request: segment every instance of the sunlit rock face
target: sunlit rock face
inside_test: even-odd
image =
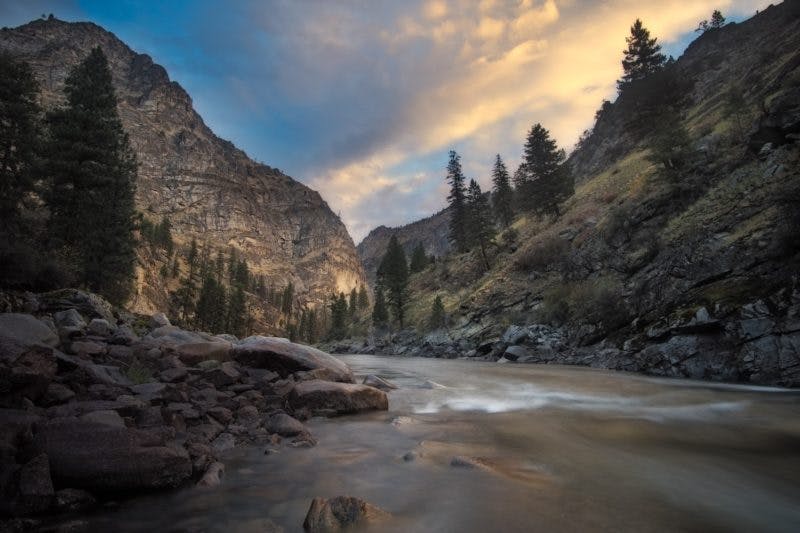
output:
[[[42,89],[42,104],[48,109],[63,100],[62,89],[68,71],[98,45],[108,57],[119,102],[118,109],[140,163],[136,196],[137,207],[155,222],[168,215],[180,251],[194,238],[209,249],[212,260],[218,251],[228,252],[232,246],[256,274],[264,274],[267,284],[281,288],[291,281],[302,304],[320,304],[334,291],[347,291],[367,282],[351,238],[343,224],[318,193],[272,167],[255,162],[231,143],[217,137],[194,110],[191,99],[179,84],[171,81],[164,68],[154,63],[149,56],[136,53],[111,33],[91,23],[69,23],[57,20],[38,20],[17,28],[0,30],[0,49],[30,63]],[[141,253],[136,292],[128,306],[137,311],[148,312],[166,308],[168,293],[158,269],[164,263],[146,253]]]

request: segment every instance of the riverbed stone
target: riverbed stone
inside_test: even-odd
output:
[[[370,374],[366,376],[362,382],[362,384],[370,386],[386,392],[399,388],[394,384],[378,376]]]
[[[303,423],[289,415],[285,413],[279,412],[280,413],[275,413],[268,417],[265,422],[265,427],[270,433],[274,433],[284,437],[289,437],[298,435],[307,432],[307,429]]]
[[[296,372],[324,369],[327,373],[326,379],[347,383],[353,383],[354,379],[351,371],[343,362],[328,354],[315,348],[294,343],[286,339],[274,337],[253,336],[243,340],[233,351],[233,359],[245,366],[266,369],[276,372],[284,378]]]
[[[46,325],[31,315],[16,313],[0,313],[0,360],[6,360],[16,358],[28,348],[35,345],[42,345],[50,347],[57,347],[60,341],[57,335]]]
[[[388,399],[386,393],[371,386],[315,380],[299,383],[293,388],[289,396],[289,401],[294,409],[308,409],[313,414],[329,416],[348,414],[372,410],[388,410]]]
[[[359,498],[344,496],[339,496],[329,499],[318,497],[313,499],[303,524],[304,529],[309,533],[327,533],[348,530],[355,527],[363,527],[372,526],[390,518],[391,514],[380,508]]]
[[[174,349],[176,356],[184,363],[190,365],[196,365],[202,362],[210,360],[215,361],[226,361],[230,359],[232,346],[229,342],[207,341],[191,342],[178,345]]]
[[[54,481],[60,485],[92,491],[131,492],[160,488],[177,487],[191,475],[191,464],[187,453],[182,447],[168,446],[155,434],[133,429],[116,427],[94,421],[70,417],[52,419],[40,426],[35,438],[37,447],[46,452],[50,462],[50,470]]]
[[[47,511],[53,505],[55,493],[50,474],[50,466],[47,454],[41,453],[21,467],[19,477],[19,493],[17,507],[21,514],[32,514]]]
[[[235,447],[235,438],[231,433],[225,432],[216,437],[211,443],[211,447],[215,453],[222,453]]]
[[[88,510],[96,505],[96,499],[88,491],[72,488],[68,488],[57,491],[55,496],[56,500],[55,505],[56,509],[61,512],[76,512]]]

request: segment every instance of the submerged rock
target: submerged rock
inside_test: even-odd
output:
[[[398,387],[392,383],[378,376],[374,375],[367,375],[363,380],[362,384],[366,385],[385,391],[396,390]]]

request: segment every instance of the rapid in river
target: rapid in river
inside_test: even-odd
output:
[[[227,472],[222,485],[211,489],[194,488],[129,500],[88,518],[92,528],[105,531],[201,531],[233,533],[262,531],[266,518],[290,532],[300,531],[312,497],[346,495],[361,497],[395,515],[379,531],[415,532],[606,531],[760,531],[800,532],[800,393],[788,390],[657,378],[594,369],[353,355],[341,357],[358,376],[375,373],[400,387],[389,394],[389,411],[307,422],[319,445],[305,449],[283,448],[265,456],[266,446],[233,449],[225,458]]]

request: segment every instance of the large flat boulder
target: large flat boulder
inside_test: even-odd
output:
[[[306,408],[314,415],[333,416],[373,410],[388,410],[388,399],[386,393],[370,386],[355,384],[312,380],[299,383],[293,388],[289,396],[290,405],[296,410]]]
[[[295,372],[306,371],[317,371],[318,376],[328,380],[346,383],[353,383],[354,379],[349,367],[334,357],[322,351],[312,347],[293,343],[284,338],[272,337],[255,336],[245,339],[233,349],[233,359],[245,366],[270,370],[276,372],[283,378]]]
[[[55,348],[59,343],[59,338],[49,327],[32,315],[17,313],[0,313],[0,360],[13,360],[32,346],[41,345]]]
[[[176,487],[188,479],[192,471],[190,458],[183,448],[166,446],[162,440],[153,438],[153,434],[133,429],[122,428],[90,420],[69,417],[53,419],[39,426],[35,436],[36,446],[47,454],[53,479],[57,486],[65,486],[93,491],[132,492],[154,489]]]

